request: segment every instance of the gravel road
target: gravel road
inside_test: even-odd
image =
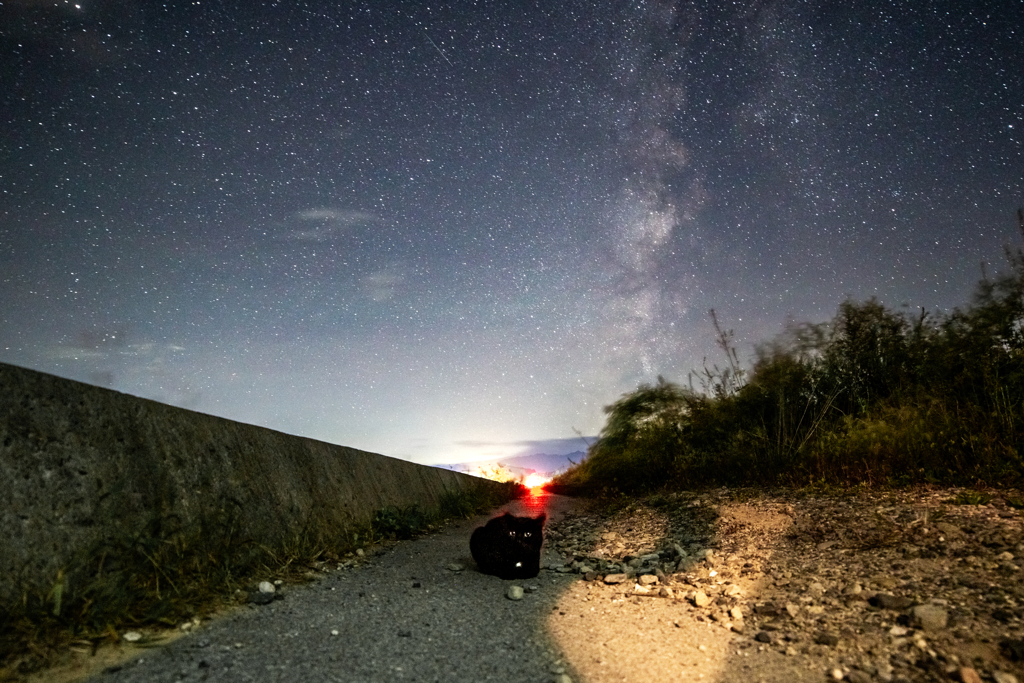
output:
[[[545,621],[560,595],[579,577],[544,570],[535,580],[505,581],[478,572],[469,554],[468,541],[472,529],[488,520],[489,515],[447,526],[443,531],[385,549],[357,568],[334,571],[306,586],[286,588],[284,598],[263,606],[247,606],[205,624],[164,646],[139,651],[132,659],[106,668],[87,680],[108,683],[149,683],[183,681],[339,681],[469,681],[536,682],[557,680],[562,671],[557,652],[544,632]],[[575,503],[570,499],[546,494],[502,507],[520,515],[546,512],[551,520],[559,520]],[[530,590],[520,601],[506,598],[506,590],[514,583]],[[453,563],[465,567],[461,572],[450,568]]]

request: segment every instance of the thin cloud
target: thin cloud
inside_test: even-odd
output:
[[[355,228],[378,225],[382,222],[382,218],[367,212],[348,209],[320,208],[311,208],[296,213],[289,222],[292,227],[282,235],[280,239],[292,241],[325,242],[338,239]]]

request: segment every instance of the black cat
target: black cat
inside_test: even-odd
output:
[[[540,567],[540,553],[543,540],[543,526],[547,515],[543,513],[535,518],[515,516],[507,512],[502,516],[491,519],[485,526],[477,528],[471,536],[470,545],[471,553],[481,572],[498,576],[503,579],[525,579],[537,577]]]

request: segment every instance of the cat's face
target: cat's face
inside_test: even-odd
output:
[[[511,540],[519,544],[532,547],[539,547],[543,541],[543,526],[546,515],[542,514],[538,518],[520,517],[508,515],[504,518],[506,523],[506,532]]]

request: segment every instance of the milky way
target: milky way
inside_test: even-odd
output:
[[[679,2],[419,2],[155,3],[23,0],[0,8],[0,360],[213,414],[424,463],[476,460],[531,451],[574,452],[603,425],[602,406],[658,375],[680,382],[705,363],[722,363],[708,311],[713,308],[746,359],[790,320],[827,321],[844,299],[876,297],[893,308],[945,310],[968,303],[984,261],[997,271],[1003,244],[1015,240],[1014,212],[1024,201],[1024,5],[1014,0],[969,3]]]

